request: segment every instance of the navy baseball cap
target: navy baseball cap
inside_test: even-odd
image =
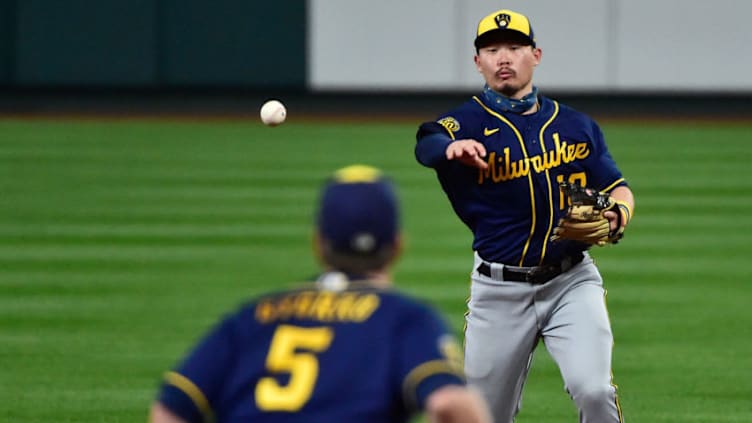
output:
[[[536,42],[533,30],[529,20],[525,15],[507,9],[503,9],[492,13],[481,19],[478,25],[476,37],[474,43],[476,50],[495,42],[502,41],[514,41],[535,47]]]
[[[392,185],[382,174],[381,170],[365,165],[352,165],[337,170],[325,185],[322,191],[317,219],[317,223],[321,236],[329,242],[333,250],[340,253],[360,255],[369,255],[377,253],[387,247],[394,245],[399,231],[399,217],[398,202]]]

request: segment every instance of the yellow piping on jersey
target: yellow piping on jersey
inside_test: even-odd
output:
[[[542,264],[545,257],[548,242],[553,226],[554,207],[553,204],[553,193],[550,175],[548,168],[545,171],[548,188],[549,213],[549,224],[543,242],[539,264]],[[539,140],[544,156],[546,155],[547,151],[546,149],[543,135],[545,130],[558,115],[559,109],[559,105],[557,101],[553,101],[554,105],[554,112],[550,118],[541,128],[539,134]]]
[[[532,175],[529,171],[527,175],[528,178],[531,204],[531,215],[532,219],[531,227],[528,238],[523,249],[518,266],[523,266],[526,255],[535,230],[536,222],[536,209],[533,184]],[[523,138],[517,128],[508,120],[498,113],[492,110],[482,103],[478,97],[474,96],[473,99],[488,113],[496,117],[510,127],[515,134],[521,147],[524,159],[529,161],[529,157],[525,147]]]
[[[609,192],[612,190],[619,184],[625,180],[624,178],[620,178],[618,179],[610,185],[603,189],[602,192]]]
[[[414,409],[418,409],[417,399],[415,390],[422,380],[432,375],[441,373],[457,375],[463,380],[466,378],[462,372],[458,372],[452,364],[447,360],[432,360],[420,364],[408,373],[403,382],[403,394],[407,404],[409,404]]]
[[[212,412],[211,408],[207,399],[199,388],[190,380],[184,376],[176,372],[171,371],[164,374],[164,378],[167,383],[176,387],[186,394],[198,408],[204,416],[211,416]]]

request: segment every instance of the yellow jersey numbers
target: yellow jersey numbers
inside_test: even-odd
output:
[[[265,377],[260,379],[256,386],[255,397],[258,408],[264,411],[281,411],[294,412],[300,410],[311,397],[319,372],[319,362],[315,353],[320,353],[328,349],[334,337],[333,329],[326,327],[306,328],[281,324],[275,331],[266,360],[266,368],[270,373],[281,374],[290,374],[289,381],[286,385],[281,385],[274,377]]]

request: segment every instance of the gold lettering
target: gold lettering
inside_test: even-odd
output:
[[[294,315],[295,310],[295,306],[294,297],[290,296],[284,296],[279,302],[276,307],[277,319],[283,320],[288,319]]]
[[[568,145],[566,146],[567,150],[567,154],[566,163],[568,163],[574,161],[575,157],[575,145]]]
[[[478,178],[478,184],[482,184],[487,180],[497,183],[527,176],[532,172],[541,173],[546,171],[577,160],[583,160],[591,154],[587,142],[570,144],[566,141],[562,141],[559,133],[553,133],[554,148],[539,155],[515,161],[511,160],[510,147],[505,147],[497,159],[497,152],[489,152],[487,159],[488,169],[479,169]]]
[[[304,318],[308,315],[308,311],[311,307],[315,297],[315,292],[300,292],[296,297],[294,302],[295,316],[299,318]]]
[[[486,170],[479,168],[478,185],[482,184],[485,178],[489,178],[494,171],[495,167],[496,152],[489,152],[487,162],[488,166]]]
[[[505,171],[504,171],[502,176],[500,176],[500,180],[501,180],[505,181],[513,178],[513,172],[511,166],[510,150],[508,147],[504,149],[505,163]]]
[[[256,304],[255,319],[264,325],[276,321],[288,320],[292,318],[317,320],[325,322],[340,321],[362,322],[370,317],[380,305],[380,297],[376,294],[363,294],[351,292],[344,292],[340,293],[332,292],[301,291],[297,293],[291,294],[275,299],[265,299]]]
[[[543,166],[541,156],[534,156],[530,158],[530,162],[532,166],[536,173],[540,173],[546,170]]]
[[[587,144],[588,143],[579,143],[577,144],[576,145],[576,149],[575,158],[578,159],[584,159],[588,157],[589,155],[589,150]]]
[[[331,321],[334,314],[333,306],[336,293],[331,292],[323,292],[318,295],[312,306],[311,317],[321,321]]]
[[[547,162],[547,169],[552,169],[550,168],[558,167],[560,163],[560,158],[557,153],[559,146],[558,148],[560,142],[558,133],[554,133],[553,136],[555,147],[554,149],[548,151],[546,160]],[[546,155],[543,156],[546,157]]]
[[[554,164],[555,159],[554,157],[555,151],[551,150],[546,152],[542,155],[543,161],[543,168],[546,170],[556,167]]]
[[[519,160],[511,164],[511,172],[508,179],[513,179],[522,177],[526,176],[529,172],[529,159],[525,159],[523,160]]]
[[[335,311],[335,318],[340,321],[345,321],[350,319],[349,315],[354,305],[356,300],[357,294],[351,293],[341,294],[339,297],[337,302],[334,307]]]
[[[363,322],[371,316],[380,305],[380,298],[374,294],[367,294],[360,297],[354,305],[350,314],[351,320],[357,322]]]
[[[255,314],[256,320],[262,323],[266,323],[270,322],[274,320],[275,316],[274,309],[275,311],[274,305],[267,301],[261,301],[256,307]]]

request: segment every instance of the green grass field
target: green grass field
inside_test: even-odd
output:
[[[471,262],[470,235],[453,214],[432,173],[413,161],[415,125],[400,122],[376,124],[291,122],[273,129],[241,121],[97,120],[4,120],[0,120],[0,422],[143,422],[160,377],[220,315],[257,293],[304,279],[318,271],[310,253],[312,210],[320,183],[334,168],[356,162],[380,166],[398,182],[408,250],[395,271],[399,286],[441,308],[457,331],[461,330]],[[622,243],[593,251],[608,287],[609,308],[616,339],[614,369],[625,417],[630,422],[752,422],[752,259],[752,167],[752,124],[630,123],[603,123],[613,153],[638,198],[635,217]],[[526,389],[519,423],[573,422],[578,419],[554,365],[541,345]]]

